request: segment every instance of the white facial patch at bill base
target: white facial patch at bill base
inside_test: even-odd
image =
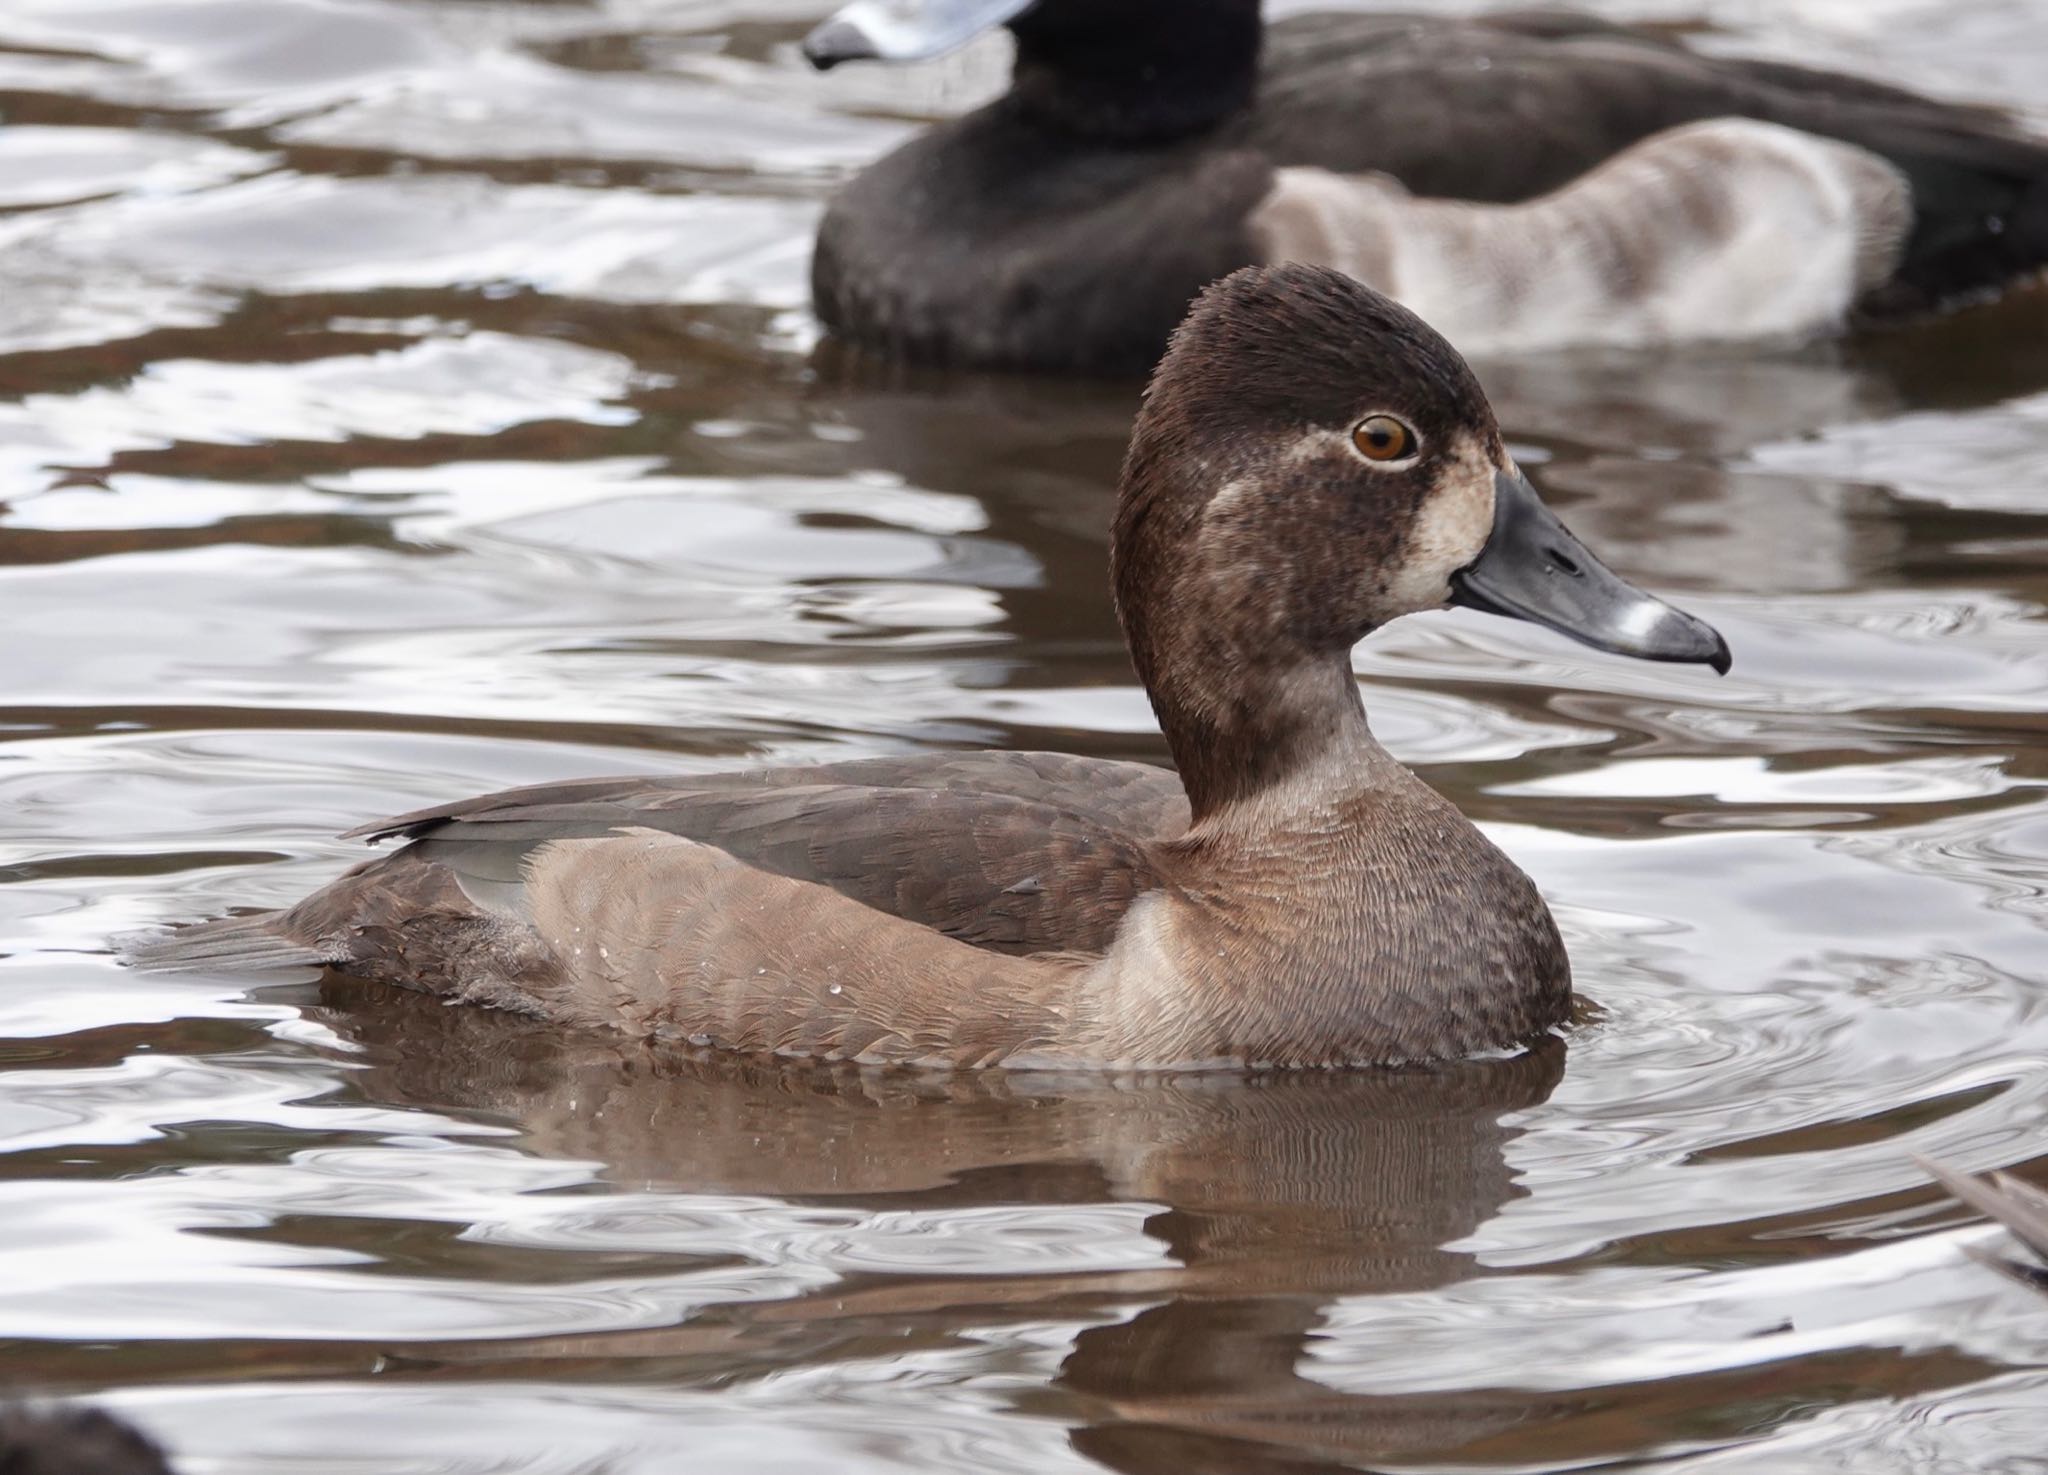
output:
[[[1387,573],[1378,602],[1380,623],[1403,614],[1443,607],[1451,597],[1450,577],[1475,563],[1492,535],[1495,513],[1495,478],[1500,469],[1479,437],[1464,435],[1438,463],[1432,487],[1415,513],[1398,557]]]
[[[1677,127],[1649,137],[1547,195],[1510,206],[1417,197],[1387,176],[1338,174],[1315,168],[1284,168],[1248,222],[1264,259],[1306,261],[1335,267],[1385,292],[1418,313],[1467,354],[1530,352],[1573,346],[1647,347],[1665,343],[1795,336],[1838,326],[1861,294],[1886,280],[1897,265],[1913,217],[1910,189],[1900,170],[1868,150],[1756,120],[1727,118]]]

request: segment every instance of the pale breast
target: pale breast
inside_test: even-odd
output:
[[[1398,298],[1470,353],[1530,352],[1581,344],[1622,347],[1805,334],[1839,325],[1861,294],[1884,281],[1897,264],[1913,216],[1910,189],[1901,171],[1869,151],[1755,120],[1727,118],[1689,125],[1652,136],[1556,191],[1520,204],[1502,206],[1413,197],[1385,175],[1342,175],[1311,168],[1283,169],[1250,221],[1266,259],[1311,261],[1336,267]]]
[[[1134,903],[1108,952],[1075,975],[1069,1038],[1081,1055],[1122,1068],[1201,1063],[1260,1067],[1377,1064],[1456,1057],[1518,1045],[1563,1020],[1570,998],[1570,968],[1553,920],[1533,881],[1450,804],[1372,743],[1356,782],[1339,786],[1314,766],[1208,817],[1162,857],[1173,881]]]

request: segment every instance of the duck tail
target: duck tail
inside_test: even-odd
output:
[[[2048,149],[2043,149],[2043,168],[2024,194],[2015,219],[2015,229],[2020,239],[2032,251],[2037,265],[2048,261]]]
[[[1915,221],[1894,281],[1865,305],[1877,317],[1920,313],[1983,298],[2039,277],[2048,269],[2048,143],[1988,127],[1978,131],[1951,127],[1903,129],[1888,147],[1879,147],[1906,176],[1913,194]]]
[[[131,935],[117,940],[117,954],[126,966],[144,972],[185,971],[256,971],[298,966],[322,966],[335,960],[323,950],[295,939],[284,929],[288,913],[273,911],[247,916],[231,917]]]

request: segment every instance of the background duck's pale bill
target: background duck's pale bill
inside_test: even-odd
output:
[[[959,47],[984,31],[1004,23],[1030,6],[1033,0],[854,0],[814,28],[803,42],[804,53],[813,65],[823,70],[848,60],[912,61],[936,57]]]
[[[1452,578],[1452,603],[1537,623],[1598,649],[1645,659],[1708,664],[1724,675],[1732,658],[1724,639],[1712,626],[1633,586],[1602,564],[1561,522],[1519,471],[1501,471],[1496,475],[1494,526],[1477,560]]]

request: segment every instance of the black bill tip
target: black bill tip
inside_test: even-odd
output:
[[[1732,654],[1726,640],[1717,632],[1708,627],[1713,639],[1714,650],[1705,658],[1704,663],[1710,665],[1717,675],[1726,676],[1732,667]]]
[[[1554,516],[1523,476],[1511,469],[1500,472],[1495,481],[1495,523],[1479,558],[1452,578],[1452,603],[1541,625],[1597,649],[1645,660],[1705,664],[1724,676],[1733,664],[1726,640],[1708,623],[1639,589],[1609,570]]]

